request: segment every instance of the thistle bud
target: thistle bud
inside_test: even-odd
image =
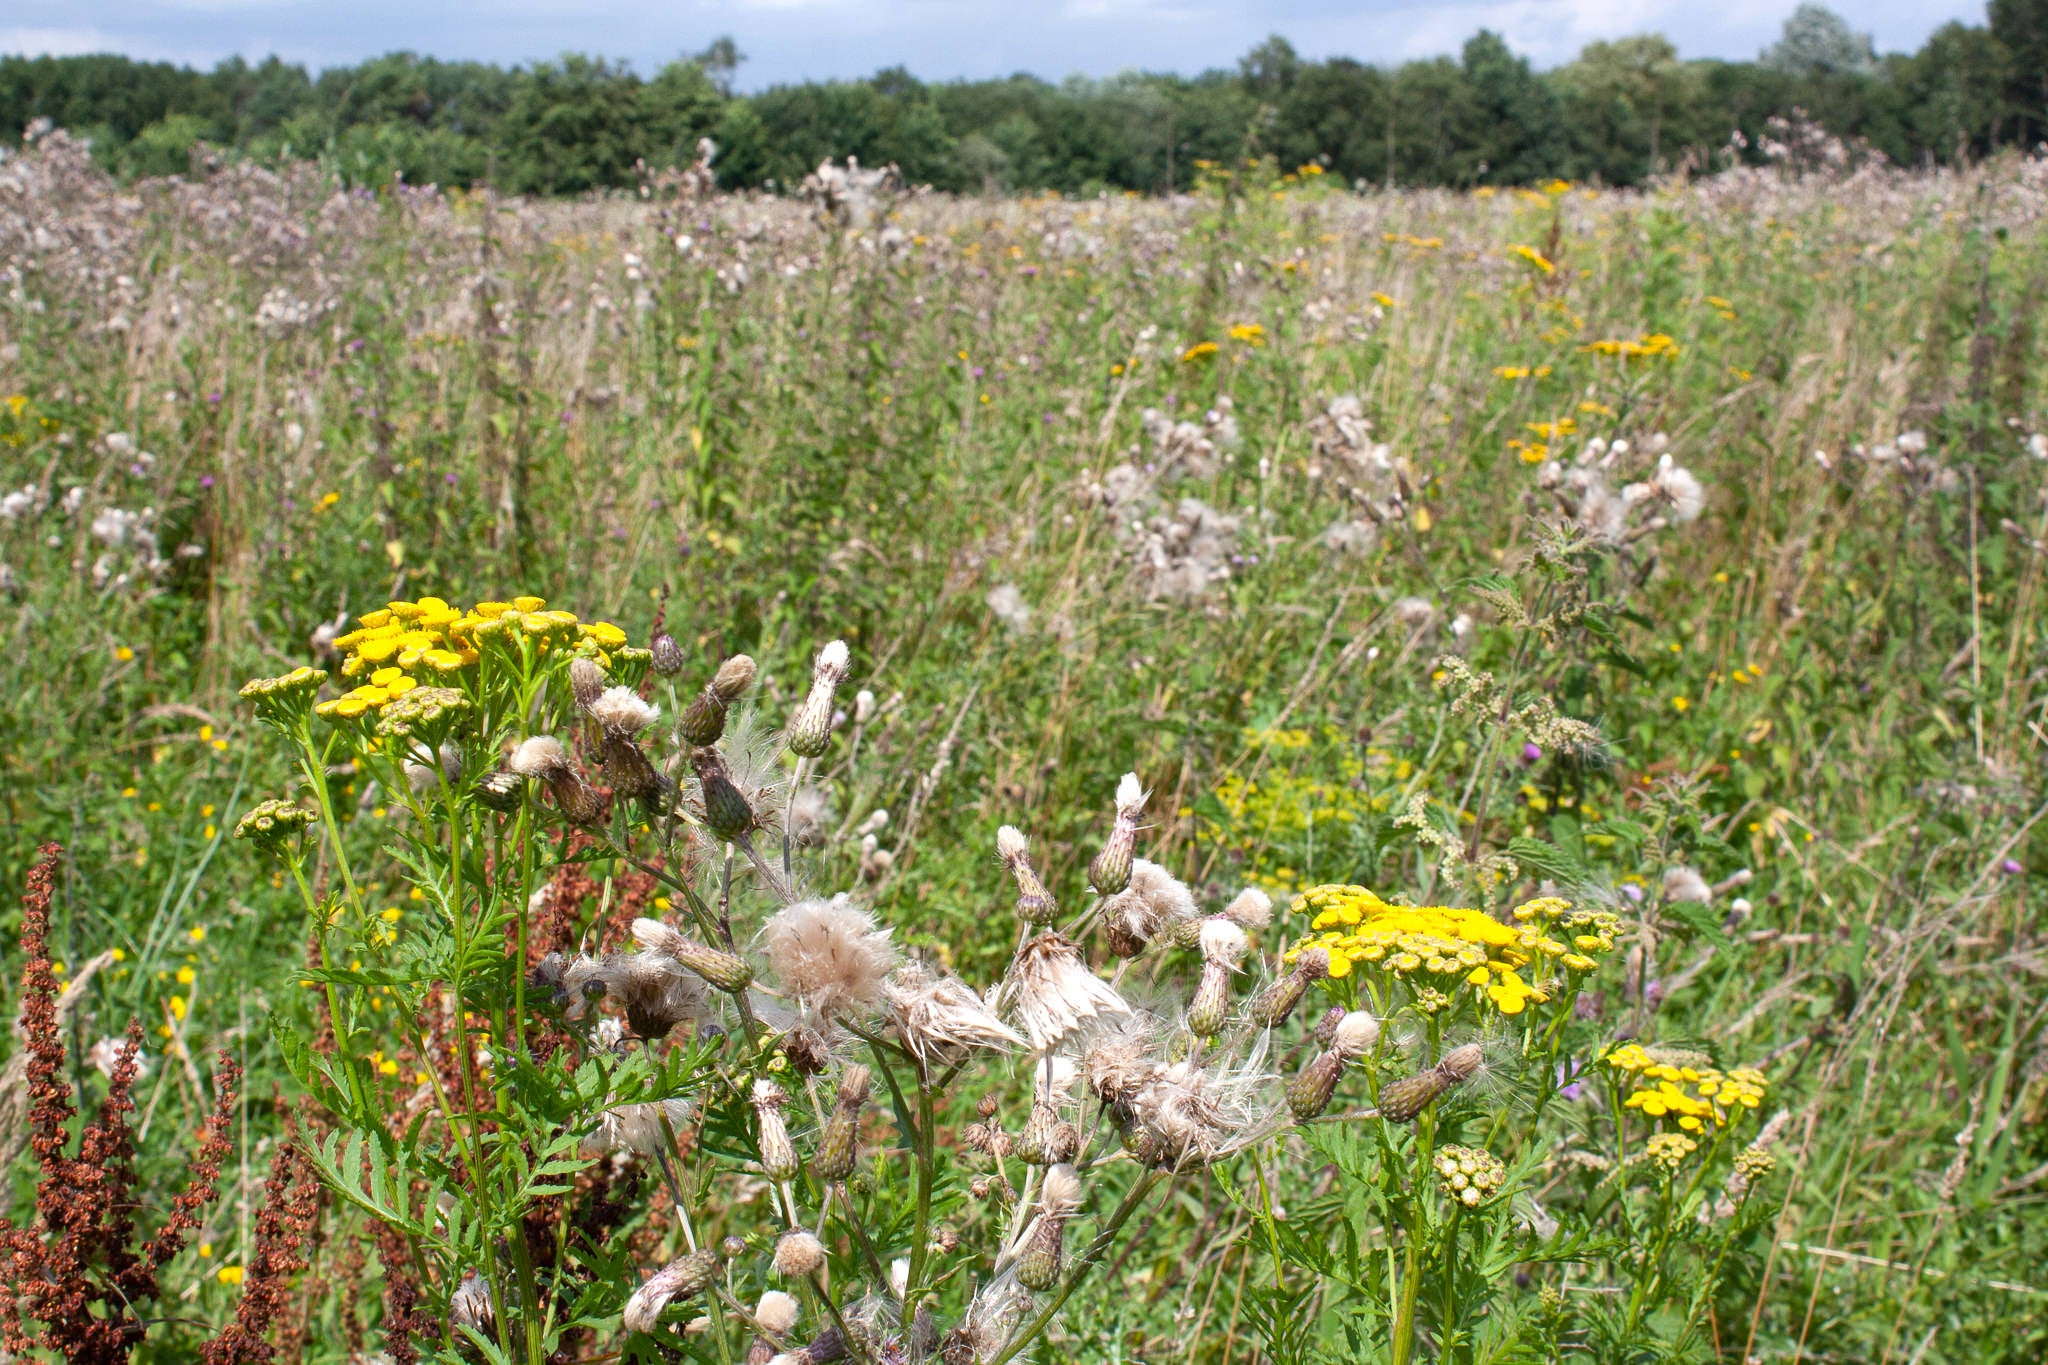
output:
[[[857,1151],[857,1132],[860,1112],[870,1093],[870,1069],[863,1065],[851,1064],[842,1073],[833,1112],[825,1125],[819,1148],[813,1160],[813,1172],[821,1182],[843,1181],[853,1172]]]
[[[788,1097],[780,1086],[764,1078],[755,1080],[750,1101],[756,1112],[758,1129],[758,1145],[763,1173],[769,1181],[779,1183],[789,1181],[799,1173],[800,1165],[782,1113]]]
[[[809,692],[792,719],[787,736],[789,750],[801,757],[817,757],[824,753],[829,742],[832,725],[836,687],[847,678],[849,651],[844,642],[835,640],[821,650],[814,661],[813,681]]]
[[[1314,1039],[1321,1046],[1328,1047],[1333,1040],[1336,1029],[1348,1012],[1342,1006],[1331,1006],[1319,1020],[1313,1032]]]
[[[1186,1021],[1189,1031],[1197,1037],[1213,1037],[1221,1031],[1227,1014],[1228,994],[1228,968],[1218,962],[1205,962],[1201,978],[1189,1008]]]
[[[707,746],[716,742],[723,733],[730,705],[745,693],[758,673],[755,661],[747,655],[735,655],[724,661],[710,682],[685,711],[679,728],[683,737],[691,745]]]
[[[773,1268],[776,1274],[784,1278],[808,1278],[824,1266],[826,1257],[822,1244],[817,1237],[805,1230],[798,1228],[785,1233],[777,1242],[773,1256]]]
[[[1149,796],[1141,787],[1135,774],[1127,774],[1120,780],[1115,799],[1115,814],[1110,835],[1089,867],[1091,885],[1098,895],[1111,896],[1121,891],[1129,884],[1138,816]]]
[[[1025,1248],[1017,1263],[1017,1279],[1025,1288],[1035,1291],[1049,1290],[1059,1283],[1062,1271],[1064,1225],[1079,1205],[1079,1181],[1074,1168],[1063,1163],[1047,1169],[1042,1189],[1039,1216],[1026,1240]]]
[[[1261,1028],[1273,1028],[1284,1022],[1296,1007],[1312,984],[1327,977],[1329,968],[1329,954],[1324,948],[1312,948],[1301,952],[1289,974],[1266,987],[1254,1000],[1250,1008],[1250,1015],[1254,1023]]]
[[[733,954],[698,943],[658,920],[642,917],[634,922],[633,934],[643,949],[668,956],[718,989],[732,994],[744,990],[753,980],[753,968],[743,959]]]
[[[672,786],[670,780],[657,771],[635,740],[623,735],[607,733],[601,752],[605,777],[616,795],[654,805]]]
[[[1476,1072],[1484,1056],[1478,1044],[1466,1044],[1448,1053],[1437,1065],[1385,1087],[1380,1093],[1379,1112],[1383,1118],[1396,1122],[1410,1122],[1432,1103]]]
[[[1380,1031],[1378,1021],[1365,1012],[1352,1012],[1343,1015],[1335,1027],[1326,1049],[1310,1062],[1286,1089],[1289,1106],[1297,1120],[1304,1121],[1317,1117],[1327,1108],[1345,1065],[1363,1055],[1376,1043]]]
[[[1015,908],[1018,915],[1029,923],[1039,925],[1050,924],[1057,917],[1057,904],[1030,863],[1028,842],[1025,836],[1013,826],[1005,825],[998,830],[997,839],[998,854],[1010,870],[1019,892]]]
[[[652,668],[659,675],[666,678],[675,676],[681,672],[686,662],[683,652],[673,636],[664,629],[657,632],[652,638],[650,650]]]
[[[746,837],[755,828],[755,816],[744,795],[731,780],[721,756],[716,749],[698,748],[691,753],[691,762],[700,780],[706,824],[717,837],[727,842],[736,842]]]
[[[772,1357],[768,1365],[826,1365],[844,1359],[846,1354],[844,1340],[837,1328],[827,1328],[809,1344],[797,1350]]]
[[[1059,1125],[1056,1111],[1046,1099],[1041,1097],[1034,1100],[1030,1116],[1015,1145],[1016,1154],[1024,1162],[1035,1165],[1052,1165],[1055,1159],[1051,1153],[1055,1130]]]
[[[657,1329],[662,1312],[675,1299],[693,1297],[711,1285],[718,1275],[719,1258],[717,1251],[707,1247],[684,1255],[658,1271],[640,1286],[630,1298],[623,1313],[623,1325],[630,1332],[652,1334]]]

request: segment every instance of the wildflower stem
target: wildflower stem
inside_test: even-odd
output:
[[[1074,1262],[1052,1297],[987,1365],[1004,1365],[1037,1338],[1113,1242],[1117,1233],[1160,1182],[1169,1178],[1170,1172],[1150,1169],[1137,1180],[1125,1197],[1100,1228],[1095,1237]]]
[[[1426,1235],[1426,1214],[1422,1206],[1422,1192],[1431,1176],[1435,1117],[1433,1112],[1426,1111],[1418,1117],[1415,1166],[1408,1203],[1407,1237],[1401,1281],[1396,1287],[1397,1301],[1391,1348],[1391,1365],[1407,1365],[1414,1348],[1417,1308]]]
[[[917,1096],[918,1124],[911,1136],[916,1160],[916,1207],[909,1258],[904,1307],[906,1313],[913,1311],[922,1285],[929,1247],[934,1176],[934,1143],[935,1121],[932,1086],[920,1075]]]

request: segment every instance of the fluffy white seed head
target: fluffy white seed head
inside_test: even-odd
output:
[[[1000,827],[997,833],[997,848],[999,856],[1007,863],[1028,856],[1029,846],[1027,837],[1014,826],[1005,825]]]
[[[1674,866],[1667,869],[1663,879],[1663,896],[1667,902],[1687,902],[1712,903],[1713,891],[1698,871],[1688,866]]]
[[[1007,1007],[1014,1012],[1034,1050],[1043,1050],[1097,1022],[1130,1013],[1130,1007],[1113,988],[1091,971],[1076,946],[1055,932],[1037,936],[1020,951],[1002,993]]]
[[[1248,949],[1248,939],[1244,929],[1224,917],[1210,917],[1203,922],[1200,934],[1200,948],[1205,961],[1234,967]]]
[[[1467,1043],[1447,1052],[1438,1065],[1444,1073],[1460,1081],[1469,1079],[1478,1072],[1484,1062],[1484,1050],[1479,1043]]]
[[[675,956],[678,950],[686,941],[681,933],[660,920],[647,917],[636,918],[632,926],[632,934],[639,946],[646,951]]]
[[[787,1278],[805,1278],[816,1272],[825,1262],[825,1251],[819,1239],[807,1231],[796,1229],[785,1234],[777,1243],[773,1258],[773,1268],[778,1275]]]
[[[1258,887],[1247,887],[1222,911],[1224,918],[1248,930],[1263,929],[1272,922],[1273,904],[1270,896]]]
[[[1337,1025],[1330,1046],[1332,1051],[1348,1061],[1364,1055],[1377,1043],[1381,1030],[1378,1020],[1365,1011],[1353,1011],[1344,1015]]]
[[[520,776],[540,780],[547,780],[569,770],[567,751],[559,740],[551,736],[535,736],[522,741],[514,750],[508,761],[509,770]]]
[[[1080,1183],[1076,1169],[1070,1164],[1062,1162],[1047,1168],[1042,1187],[1042,1207],[1047,1216],[1064,1217],[1078,1208],[1080,1200]]]
[[[810,1008],[824,1017],[873,1005],[881,996],[884,982],[899,960],[888,929],[878,929],[871,915],[843,899],[805,901],[787,907],[770,919],[762,932],[770,964],[783,985]]]
[[[844,680],[848,672],[850,660],[850,649],[843,640],[833,640],[820,650],[814,662],[814,679],[834,685]]]
[[[795,1298],[781,1290],[770,1290],[763,1294],[755,1310],[754,1316],[757,1323],[767,1331],[780,1335],[789,1332],[796,1323],[800,1306]]]
[[[1151,794],[1142,787],[1136,773],[1127,773],[1120,780],[1115,797],[1115,809],[1119,817],[1133,816],[1143,807]]]
[[[611,733],[624,736],[636,735],[653,723],[659,716],[659,708],[641,698],[633,689],[623,686],[614,686],[605,690],[591,705],[589,714]]]
[[[1133,859],[1126,894],[1137,898],[1142,904],[1140,921],[1133,923],[1132,928],[1143,938],[1155,937],[1177,924],[1198,917],[1199,908],[1192,892],[1186,885],[1160,865],[1144,859]]]

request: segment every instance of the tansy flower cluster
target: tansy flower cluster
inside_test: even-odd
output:
[[[323,716],[351,718],[375,711],[422,684],[422,677],[452,679],[479,661],[482,648],[494,639],[530,640],[543,650],[557,648],[599,656],[626,644],[626,632],[609,622],[582,623],[572,612],[548,609],[545,598],[521,595],[508,602],[484,601],[465,611],[431,595],[415,601],[396,601],[359,617],[359,628],[334,639],[335,648],[345,651],[340,673],[365,680],[347,693],[319,704],[314,711]]]
[[[1328,885],[1306,891],[1294,902],[1296,912],[1312,914],[1311,932],[1288,951],[1289,962],[1310,948],[1323,948],[1330,957],[1329,976],[1341,979],[1362,963],[1414,984],[1418,975],[1427,986],[1452,993],[1465,985],[1505,1015],[1520,1014],[1529,1002],[1544,1003],[1552,999],[1555,985],[1545,978],[1525,979],[1522,973],[1534,964],[1555,963],[1571,971],[1589,971],[1597,967],[1596,955],[1611,951],[1620,932],[1619,919],[1607,912],[1576,910],[1560,898],[1535,899],[1514,910],[1514,923],[1505,923],[1473,908],[1390,906],[1364,887]]]
[[[1579,347],[1582,352],[1626,359],[1661,358],[1671,359],[1676,357],[1682,349],[1672,336],[1662,333],[1650,333],[1634,339],[1600,339]]]
[[[1703,1063],[1705,1059],[1695,1054],[1661,1052],[1628,1042],[1610,1051],[1604,1060],[1611,1067],[1629,1077],[1635,1087],[1622,1103],[1652,1119],[1670,1119],[1687,1132],[1704,1132],[1710,1126],[1724,1128],[1760,1104],[1768,1084],[1766,1077],[1753,1068],[1738,1068],[1725,1072]]]

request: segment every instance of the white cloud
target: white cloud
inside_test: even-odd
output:
[[[16,26],[0,28],[0,52],[33,56],[66,56],[122,50],[122,44],[104,30],[91,27],[44,27]]]

